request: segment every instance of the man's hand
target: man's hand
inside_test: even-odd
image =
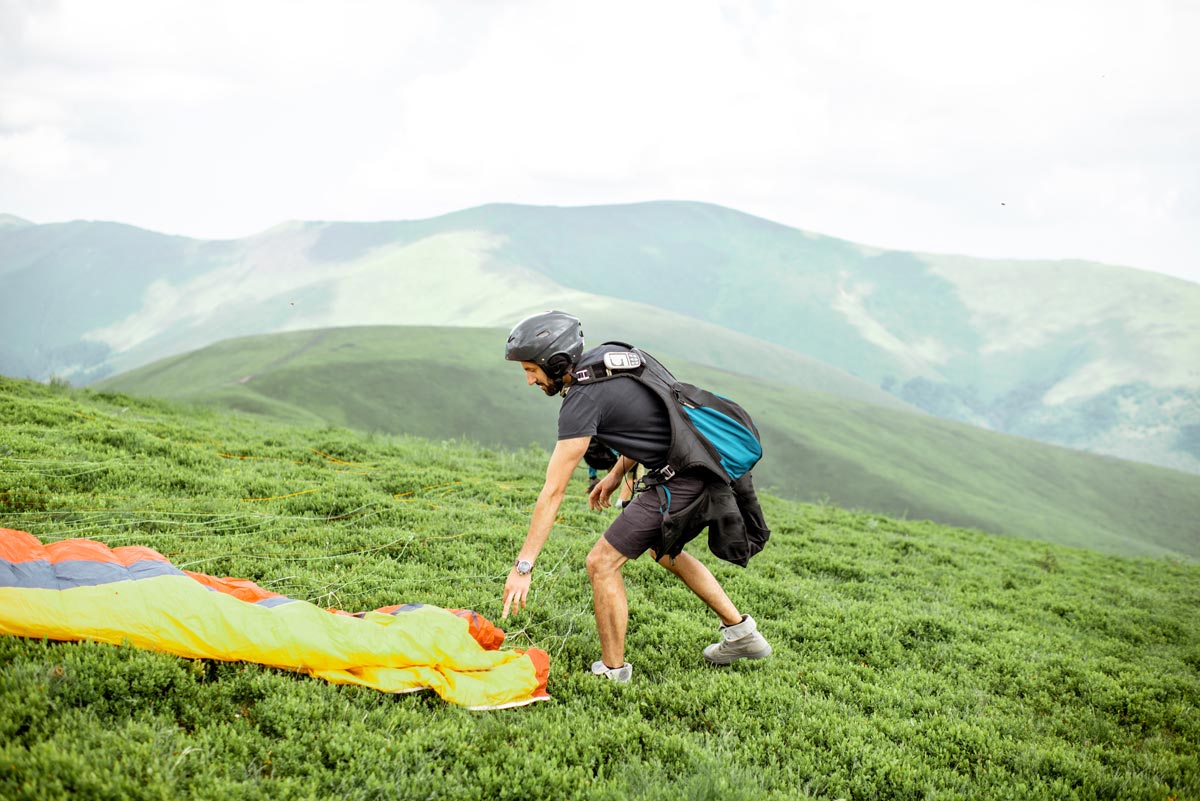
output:
[[[611,472],[599,481],[589,494],[589,508],[597,511],[611,506],[610,500],[611,496],[620,486],[621,478],[614,473]]]
[[[504,592],[504,604],[501,619],[507,618],[511,609],[514,615],[526,606],[526,602],[531,585],[532,574],[522,575],[514,567],[511,571],[506,582]]]

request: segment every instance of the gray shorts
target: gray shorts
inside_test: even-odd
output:
[[[604,539],[620,553],[632,561],[643,553],[659,544],[662,536],[662,514],[659,495],[654,489],[636,494],[630,504],[622,508],[617,516],[604,533]],[[706,484],[702,478],[678,474],[665,485],[670,494],[670,511],[682,509],[694,500],[704,491]]]

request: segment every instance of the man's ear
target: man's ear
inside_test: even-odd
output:
[[[548,376],[552,379],[558,379],[564,376],[568,371],[571,365],[571,361],[568,354],[562,352],[554,354],[547,359],[546,364],[546,371]]]

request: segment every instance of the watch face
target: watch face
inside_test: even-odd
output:
[[[528,575],[532,569],[532,563],[526,560],[521,560],[516,563],[516,568],[519,574],[524,575]]]

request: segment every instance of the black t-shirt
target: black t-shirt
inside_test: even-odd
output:
[[[599,438],[605,445],[653,470],[666,463],[671,440],[669,417],[657,395],[634,379],[617,378],[595,382],[570,385],[562,404],[558,420],[558,440],[590,436]]]

